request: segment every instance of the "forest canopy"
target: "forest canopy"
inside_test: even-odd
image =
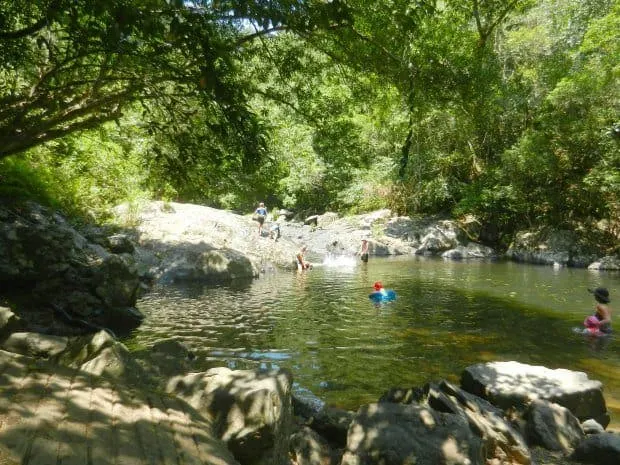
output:
[[[473,218],[496,233],[487,240],[504,244],[519,229],[550,226],[598,234],[612,248],[620,233],[620,105],[619,101],[620,3],[616,0],[376,0],[185,1],[181,0],[17,0],[0,5],[0,193],[38,195],[65,208],[105,217],[105,209],[119,202],[148,196],[245,211],[258,201],[303,212],[358,212],[387,207],[401,214],[440,214]]]

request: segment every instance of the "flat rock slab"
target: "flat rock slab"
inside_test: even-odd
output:
[[[211,435],[211,423],[184,402],[165,395],[128,389],[102,378],[77,370],[38,361],[29,357],[0,350],[0,464],[41,465],[121,465],[239,465],[222,442]]]
[[[585,373],[563,369],[550,369],[543,366],[534,366],[512,361],[510,362],[493,362],[474,365],[465,369],[461,377],[461,387],[465,390],[488,400],[503,410],[514,406],[521,407],[536,399],[541,399],[556,403],[565,407],[581,420],[593,418],[606,426],[609,422],[605,401],[602,391],[602,383],[595,380],[590,380]]]

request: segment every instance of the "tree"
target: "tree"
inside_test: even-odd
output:
[[[245,154],[254,156],[261,145],[257,120],[247,106],[246,83],[242,82],[237,71],[237,64],[246,44],[261,36],[283,29],[309,31],[347,21],[347,11],[339,0],[331,2],[291,0],[260,2],[249,1],[117,0],[16,0],[0,4],[0,158],[15,154],[51,140],[119,118],[128,106],[138,102],[144,106],[146,119],[154,104],[168,113],[167,124],[173,126],[193,113],[197,103],[209,114],[209,129],[238,141]]]

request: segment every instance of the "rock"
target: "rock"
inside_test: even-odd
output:
[[[167,391],[180,397],[213,421],[214,433],[226,442],[236,459],[243,465],[255,464],[268,465],[288,465],[289,440],[291,433],[292,414],[291,399],[291,374],[286,371],[257,371],[243,370],[233,371],[223,367],[212,369],[203,373],[195,373],[171,379],[168,384]]]
[[[139,282],[137,272],[130,259],[111,254],[98,244],[89,241],[68,223],[62,216],[34,203],[26,203],[11,211],[0,205],[0,283],[10,283],[11,288],[18,288],[20,293],[31,293],[30,306],[38,311],[20,313],[26,325],[38,326],[40,321],[30,321],[31,317],[53,322],[55,332],[69,333],[93,331],[90,324],[72,325],[78,320],[100,327],[112,320],[107,313],[112,308],[134,306]],[[53,318],[53,311],[67,316],[60,322]],[[41,316],[39,309],[47,309],[49,316]]]
[[[485,458],[489,464],[498,461],[513,464],[522,464],[526,465],[531,463],[531,457],[526,443],[520,433],[516,430],[504,419],[503,412],[485,400],[468,393],[445,381],[437,383],[432,383],[427,386],[428,396],[426,404],[436,411],[458,415],[467,421],[474,435],[478,436],[484,445]]]
[[[66,349],[68,344],[68,339],[64,337],[34,333],[24,332],[17,332],[12,334],[4,341],[0,347],[4,350],[15,353],[38,358],[43,358],[47,359],[56,357]]]
[[[588,419],[581,424],[582,429],[585,434],[599,434],[605,432],[605,430],[602,425],[599,424],[599,423],[592,419]]]
[[[595,258],[598,252],[583,244],[576,232],[563,230],[551,230],[547,228],[538,230],[522,231],[517,233],[506,254],[507,257],[515,261],[527,263],[560,266],[584,266]]]
[[[174,338],[157,341],[150,350],[154,353],[177,359],[186,359],[190,360],[195,358],[195,354],[189,349],[187,345]]]
[[[311,428],[332,444],[338,447],[344,447],[346,444],[348,429],[352,421],[355,414],[349,411],[329,406],[308,391],[302,394],[296,393],[293,397],[293,410],[295,415],[302,417],[303,421]]]
[[[162,275],[162,280],[166,282],[195,281],[214,283],[229,282],[236,279],[258,277],[260,271],[247,256],[233,249],[214,249],[204,244],[183,247],[175,250],[166,258]]]
[[[121,380],[131,385],[137,385],[142,383],[146,377],[145,373],[137,363],[123,344],[117,341],[105,331],[101,331],[91,336],[85,336],[72,339],[67,350],[59,357],[59,362],[67,366],[73,367],[97,376],[106,376],[113,379]]]
[[[139,326],[144,319],[144,315],[134,307],[110,307],[106,313],[106,317],[105,326],[120,334],[124,334]]]
[[[460,245],[453,249],[444,252],[440,255],[444,258],[456,259],[479,258],[491,258],[496,256],[494,251],[489,247],[483,245],[469,242],[466,246]]]
[[[552,265],[555,263],[562,265],[567,265],[569,258],[569,249],[573,246],[575,240],[570,232],[549,233],[546,231],[523,231],[517,233],[513,242],[506,253],[506,256],[517,262]]]
[[[482,441],[472,433],[466,419],[458,415],[439,413],[432,409],[416,405],[407,405],[387,403],[365,405],[359,409],[349,430],[346,448],[340,465],[403,465],[407,464],[426,465],[446,464],[461,465],[480,465],[485,464]]]
[[[93,314],[93,309],[99,308],[102,309],[105,304],[100,298],[85,290],[78,289],[74,290],[68,290],[63,300],[62,306],[67,309],[73,317],[87,319]],[[45,288],[43,286],[39,286],[36,291],[41,294],[45,292]]]
[[[316,225],[322,228],[326,227],[334,223],[339,219],[339,215],[337,213],[331,212],[327,212],[322,215],[318,216]]]
[[[590,264],[587,268],[591,270],[613,270],[615,271],[620,270],[620,258],[615,256],[606,256]]]
[[[285,209],[281,209],[277,211],[278,217],[278,218],[282,218],[287,221],[291,220],[294,217],[295,213],[289,210]]]
[[[602,391],[602,382],[590,380],[585,373],[562,369],[553,370],[540,366],[534,366],[513,362],[493,362],[470,366],[463,371],[461,378],[461,387],[467,391],[488,400],[493,404],[503,409],[507,409],[514,406],[519,408],[524,407],[532,401],[538,399],[546,400],[564,406],[582,421],[586,419],[592,418],[607,426],[609,419]]]
[[[135,265],[122,257],[115,255],[110,255],[105,257],[96,269],[94,278],[96,295],[109,307],[131,307],[135,305],[136,301],[136,293],[139,283],[139,279]]]
[[[417,387],[413,387],[411,388],[392,388],[382,395],[379,400],[380,403],[385,402],[406,404],[417,403],[421,403],[426,401],[428,394],[428,389]]]
[[[108,243],[108,247],[110,251],[116,254],[128,253],[130,254],[134,252],[135,248],[133,243],[127,234],[114,234],[107,238]]]
[[[0,342],[7,338],[11,334],[22,329],[23,329],[23,324],[20,318],[9,308],[0,306]]]
[[[458,228],[455,222],[446,220],[438,222],[433,228],[429,228],[425,236],[421,238],[419,247],[416,251],[416,254],[421,255],[435,255],[454,248],[458,245],[458,240],[457,236],[458,232]]]
[[[390,218],[385,228],[385,234],[391,237],[400,239],[407,242],[412,242],[418,245],[422,234],[414,229],[416,229],[416,224],[408,217],[393,217],[395,218]]]
[[[305,224],[303,225],[312,225],[317,226],[318,224],[319,215],[312,215],[304,219],[303,223]]]
[[[308,425],[331,443],[341,447],[345,446],[347,439],[348,430],[354,417],[354,413],[342,409],[326,406],[309,419]]]
[[[132,352],[139,362],[143,362],[145,369],[153,372],[153,377],[159,380],[166,380],[174,376],[184,375],[190,371],[192,366],[192,362],[196,357],[194,353],[183,343],[175,339],[166,339],[157,342],[148,350]]]
[[[293,434],[290,439],[290,450],[291,458],[295,465],[335,465],[336,461],[334,459],[332,451],[328,443],[318,433],[307,427],[302,427],[299,431]]]
[[[620,435],[611,433],[603,433],[586,437],[577,447],[571,457],[571,459],[584,463],[596,465],[618,465],[620,462]]]
[[[549,450],[556,451],[561,451],[566,454],[572,452],[577,445],[583,440],[585,436],[578,419],[566,408],[554,403],[540,400],[534,400],[530,405],[525,413],[524,418],[526,421],[527,438],[530,444],[539,445]]]

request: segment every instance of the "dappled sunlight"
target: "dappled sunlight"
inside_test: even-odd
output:
[[[460,464],[467,465],[471,463],[471,461],[468,457],[467,453],[464,454],[460,449],[459,445],[455,438],[449,437],[444,442],[441,447],[442,452],[444,459],[444,463],[449,464]]]
[[[219,440],[212,436],[210,422],[182,401],[154,394],[144,394],[113,383],[105,378],[87,375],[70,368],[38,362],[35,368],[28,359],[15,357],[8,353],[0,351],[0,361],[2,365],[4,382],[0,384],[0,447],[2,464],[14,462],[32,465],[51,463],[157,463],[161,459],[174,464],[182,460],[219,465],[228,465],[234,462],[230,453]],[[7,371],[12,372],[12,380],[7,379]]]
[[[422,423],[430,429],[434,428],[436,426],[436,422],[435,419],[431,413],[427,410],[420,410],[419,415],[422,422]]]

